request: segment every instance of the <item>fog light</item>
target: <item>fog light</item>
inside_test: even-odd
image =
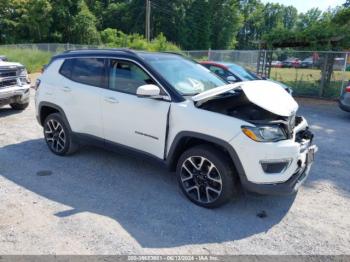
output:
[[[282,173],[283,172],[290,166],[291,162],[290,158],[285,160],[276,160],[260,161],[261,166],[265,173],[270,174]]]

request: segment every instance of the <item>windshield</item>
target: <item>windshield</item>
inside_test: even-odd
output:
[[[228,66],[230,70],[233,74],[238,74],[241,79],[242,77],[242,80],[250,81],[253,80],[261,80],[261,78],[260,78],[252,72],[240,66],[236,65],[230,65]]]
[[[183,95],[194,95],[214,88],[220,86],[226,85],[227,83],[217,76],[201,65],[177,55],[165,54],[139,54],[163,77],[179,92]]]

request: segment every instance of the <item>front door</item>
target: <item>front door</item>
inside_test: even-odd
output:
[[[130,147],[151,154],[160,158],[164,158],[164,150],[165,144],[168,112],[170,107],[170,102],[166,101],[147,98],[141,98],[136,95],[136,91],[139,86],[147,84],[156,84],[150,75],[138,65],[129,61],[111,59],[108,64],[108,68],[109,88],[103,90],[102,101],[102,113],[104,137],[106,140]]]

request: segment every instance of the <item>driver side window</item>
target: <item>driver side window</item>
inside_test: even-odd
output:
[[[111,60],[109,67],[109,88],[112,90],[135,95],[137,88],[143,85],[150,84],[154,83],[150,77],[139,67],[131,62],[125,61],[115,60]]]

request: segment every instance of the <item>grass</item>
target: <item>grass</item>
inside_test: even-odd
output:
[[[317,69],[306,69],[284,68],[272,68],[271,73],[271,78],[278,81],[282,82],[292,87],[295,95],[314,96],[319,96],[320,85],[321,79],[321,70]],[[334,71],[332,75],[330,84],[325,88],[323,97],[328,98],[338,98],[341,91],[343,80],[346,81],[345,83],[350,80],[350,72]]]
[[[18,62],[24,65],[27,69],[29,73],[33,73],[38,72],[42,69],[42,66],[48,63],[52,55],[52,53],[33,49],[25,49],[5,48],[1,48],[0,46],[0,55],[4,55],[10,60],[8,61]]]

